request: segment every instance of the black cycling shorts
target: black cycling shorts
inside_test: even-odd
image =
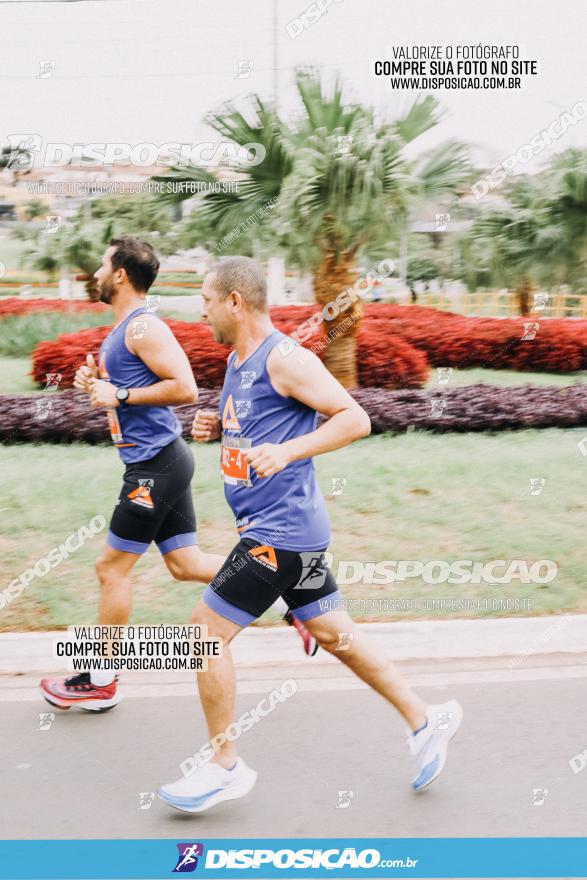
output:
[[[334,578],[324,559],[324,551],[293,551],[274,548],[244,537],[235,547],[214,579],[205,590],[203,598],[207,606],[220,615],[243,627],[248,625],[263,614],[279,597],[283,598],[298,620],[305,621],[340,607],[340,595]]]
[[[146,551],[152,541],[156,542],[162,555],[183,547],[197,545],[196,519],[191,490],[191,481],[194,471],[194,459],[187,444],[180,436],[151,459],[127,465],[124,475],[124,482],[110,524],[107,543],[115,549],[139,555]]]

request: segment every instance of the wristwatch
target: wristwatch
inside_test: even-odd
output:
[[[127,403],[129,396],[129,388],[118,388],[116,392],[116,396],[117,400],[121,403]]]

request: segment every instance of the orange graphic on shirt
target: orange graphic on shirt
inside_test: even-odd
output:
[[[240,431],[241,427],[236,415],[232,395],[229,393],[224,409],[222,417],[222,426],[224,429],[231,430]]]
[[[277,560],[274,548],[266,545],[256,547],[249,549],[249,554],[259,562],[265,565],[273,570],[277,570],[278,567]]]

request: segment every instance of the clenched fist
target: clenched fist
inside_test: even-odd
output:
[[[91,382],[90,380],[98,378],[98,368],[91,353],[86,356],[86,364],[80,366],[75,375],[73,387],[90,394],[91,388]]]
[[[194,418],[192,426],[192,438],[198,442],[206,442],[218,439],[220,436],[220,419],[218,413],[213,410],[198,410]]]
[[[91,406],[95,408],[101,407],[116,408],[120,405],[116,396],[117,388],[107,380],[102,380],[91,378],[89,379],[90,391],[90,398]]]
[[[289,464],[291,460],[284,444],[264,443],[258,446],[243,450],[244,454],[248,461],[255,471],[258,477],[263,478],[272,476],[282,470]]]

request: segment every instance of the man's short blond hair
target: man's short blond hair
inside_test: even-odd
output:
[[[263,269],[259,263],[251,258],[245,256],[221,257],[213,266],[211,270],[214,277],[213,286],[219,293],[221,300],[225,299],[232,291],[238,291],[241,295],[246,308],[259,311],[267,311],[268,306],[266,282]]]

